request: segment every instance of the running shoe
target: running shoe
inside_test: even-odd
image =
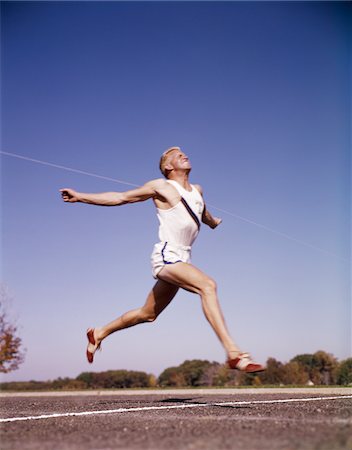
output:
[[[261,372],[265,370],[265,367],[260,364],[253,361],[251,357],[248,353],[239,353],[236,358],[232,359],[228,359],[227,363],[229,367],[229,368],[238,370],[243,371],[247,373],[252,373]]]

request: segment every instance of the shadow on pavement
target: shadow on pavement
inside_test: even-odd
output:
[[[223,405],[210,402],[202,401],[197,401],[193,399],[195,398],[168,398],[170,399],[166,399],[155,401],[157,403],[182,403],[186,404],[189,403],[203,405],[207,405],[222,408],[239,409],[252,408],[248,405]]]

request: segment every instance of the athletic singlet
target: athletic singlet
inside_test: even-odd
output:
[[[157,215],[160,223],[159,230],[159,239],[163,242],[168,242],[176,245],[187,246],[191,246],[195,240],[199,232],[199,228],[183,203],[180,201],[173,207],[165,210],[157,208]],[[165,180],[168,182],[174,187],[185,200],[191,209],[201,222],[202,215],[204,207],[204,201],[199,191],[191,184],[192,190],[190,191],[185,190],[179,183],[173,180]]]

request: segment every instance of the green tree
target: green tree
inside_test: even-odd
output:
[[[214,362],[212,363],[206,360],[186,360],[180,365],[176,367],[171,367],[164,370],[160,375],[158,381],[160,386],[173,386],[177,387],[182,386],[199,386],[207,384],[207,380],[205,378],[205,374],[207,370],[215,364],[219,364]]]
[[[94,372],[83,372],[76,377],[76,380],[80,381],[85,383],[87,387],[91,387],[94,381]]]
[[[64,388],[62,389],[69,390],[82,390],[87,389],[87,385],[84,382],[73,379],[68,379],[68,380],[64,386]]]
[[[306,354],[298,355],[289,362],[295,362],[299,363],[304,370],[308,375],[309,379],[315,384],[330,384],[334,383],[337,366],[337,359],[333,355],[326,352],[320,350],[312,354]]]
[[[164,387],[183,387],[187,385],[186,381],[179,367],[169,367],[162,372],[158,378],[158,382],[159,386]]]
[[[4,285],[0,285],[0,373],[7,373],[16,370],[23,361],[25,352],[22,345],[22,341],[18,334],[18,330],[16,325],[9,315],[7,308],[12,299],[10,297],[7,290]]]
[[[116,388],[136,388],[149,387],[150,379],[150,375],[144,372],[121,370],[109,370],[111,371],[97,372],[84,372],[79,375],[76,380],[86,384],[87,387],[91,389],[101,389],[105,388],[109,389]]]
[[[215,362],[208,366],[203,372],[199,380],[199,385],[204,386],[210,386],[219,385],[218,380],[219,382],[219,373],[221,366],[219,363]]]
[[[264,384],[279,384],[283,382],[283,364],[279,361],[272,357],[268,357],[266,365],[266,370],[258,375],[263,385]]]
[[[348,359],[341,361],[337,369],[336,374],[336,380],[337,384],[344,385],[348,385],[352,384],[352,358],[348,358]]]
[[[236,381],[236,372],[238,371],[230,370],[227,365],[228,364],[221,364],[217,369],[215,375],[214,373],[213,381],[213,385],[216,386],[234,386],[237,384]]]
[[[155,376],[156,375],[150,374],[148,376],[148,386],[151,387],[156,387],[157,385],[157,380]]]
[[[309,373],[305,370],[304,366],[297,361],[291,359],[291,361],[283,365],[282,370],[281,380],[283,384],[306,384],[309,380]]]
[[[183,375],[188,386],[200,386],[202,377],[205,371],[211,367],[215,363],[212,363],[206,360],[187,360],[178,367]]]
[[[320,350],[313,354],[317,362],[317,366],[319,374],[319,378],[320,384],[326,384],[324,385],[334,384],[336,381],[336,373],[338,366],[338,362],[336,358],[331,354]]]
[[[60,377],[52,381],[51,386],[52,389],[59,390],[64,390],[70,381],[70,378],[67,377],[63,378]]]

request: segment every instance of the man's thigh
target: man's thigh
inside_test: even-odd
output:
[[[144,308],[154,312],[158,315],[165,309],[175,296],[179,288],[177,285],[167,282],[163,280],[159,279],[154,286],[150,292],[145,303]]]
[[[199,269],[191,264],[187,263],[179,262],[178,263],[167,265],[162,268],[158,275],[158,278],[167,282],[175,285],[194,293],[200,293],[205,283],[206,283],[210,280],[212,281],[209,276],[208,276]]]

